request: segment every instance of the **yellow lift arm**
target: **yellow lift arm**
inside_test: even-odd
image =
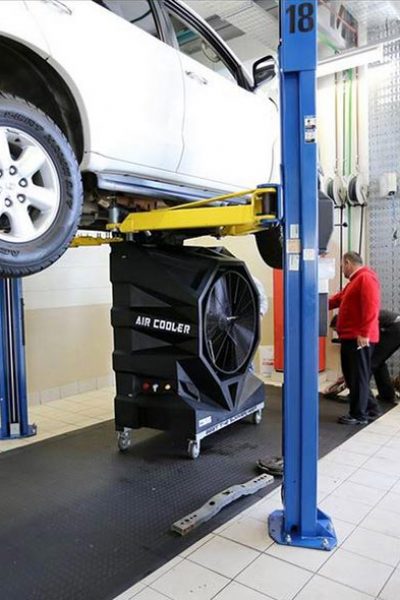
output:
[[[105,244],[122,241],[123,237],[118,237],[118,233],[123,234],[132,234],[147,231],[168,231],[175,230],[218,229],[218,236],[237,235],[244,235],[256,232],[264,228],[267,222],[275,222],[278,218],[278,208],[279,202],[278,193],[278,186],[267,186],[219,196],[203,200],[181,204],[172,207],[142,212],[131,213],[120,223],[108,224],[107,229],[117,233],[114,237],[108,236],[104,237],[78,236],[72,242],[71,247]],[[243,199],[243,203],[218,205],[236,199]]]

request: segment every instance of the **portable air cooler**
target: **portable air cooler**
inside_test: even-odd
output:
[[[113,367],[116,373],[115,421],[121,451],[129,446],[129,430],[144,427],[173,431],[189,440],[189,454],[194,457],[198,456],[202,438],[237,420],[254,413],[253,420],[259,423],[264,405],[264,386],[251,370],[251,362],[259,341],[259,303],[257,291],[244,263],[220,248],[176,247],[147,247],[129,243],[119,243],[112,246],[110,271],[113,288],[112,324],[114,331]]]

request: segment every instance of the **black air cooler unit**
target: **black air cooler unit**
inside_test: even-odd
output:
[[[244,263],[223,249],[190,247],[146,247],[130,243],[119,243],[112,246],[111,257],[111,279],[113,286],[112,324],[114,331],[113,367],[116,373],[115,421],[121,451],[129,446],[129,430],[144,427],[173,431],[189,440],[189,453],[193,458],[199,455],[201,438],[252,413],[254,422],[259,422],[264,404],[264,385],[252,372],[251,364],[259,339],[259,303],[257,291]]]

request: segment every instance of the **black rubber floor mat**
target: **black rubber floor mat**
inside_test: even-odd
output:
[[[203,441],[201,456],[196,462],[186,458],[184,444],[175,440],[168,434],[144,430],[135,433],[136,443],[127,454],[118,454],[112,421],[9,452],[0,455],[0,598],[6,600],[110,600],[181,552],[187,547],[265,495],[271,488],[250,497],[243,498],[224,510],[213,519],[184,538],[170,532],[171,524],[204,503],[210,497],[231,485],[249,480],[255,475],[257,458],[281,454],[281,407],[280,388],[268,387],[268,404],[262,423],[256,426],[248,422],[239,422]],[[325,454],[353,435],[359,429],[335,424],[337,416],[343,413],[343,405],[321,399],[320,410],[320,455]]]

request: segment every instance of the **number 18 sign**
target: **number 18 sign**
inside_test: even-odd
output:
[[[281,48],[281,67],[286,71],[312,70],[316,68],[317,54],[317,4],[316,0],[307,1],[299,0],[281,0],[281,15],[280,13],[281,40],[285,40]]]

